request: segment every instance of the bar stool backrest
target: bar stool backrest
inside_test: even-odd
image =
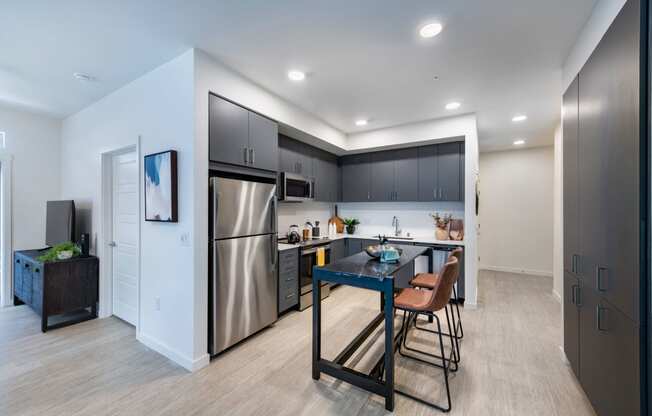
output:
[[[459,263],[456,257],[450,256],[446,263],[443,266],[439,274],[439,278],[436,286],[433,288],[431,297],[427,309],[434,312],[443,309],[448,303],[451,297],[453,287],[457,279],[459,270]]]

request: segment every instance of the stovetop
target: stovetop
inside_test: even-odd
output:
[[[309,247],[323,245],[330,243],[332,240],[327,237],[316,237],[318,238],[314,238],[307,240],[303,240],[298,243],[294,243],[301,247]],[[279,238],[278,241],[280,243],[289,244],[287,240],[287,237],[283,238]]]

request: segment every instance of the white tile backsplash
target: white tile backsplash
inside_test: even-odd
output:
[[[278,234],[283,236],[286,235],[290,225],[296,224],[302,229],[306,221],[310,221],[314,225],[316,221],[320,221],[320,231],[322,235],[327,235],[328,231],[328,221],[334,211],[334,204],[317,202],[302,202],[296,203],[280,202],[278,205]]]
[[[452,214],[453,218],[464,219],[464,202],[372,202],[370,203],[338,203],[340,217],[345,218],[351,217],[356,218],[361,222],[358,228],[358,233],[371,235],[380,234],[393,235],[392,219],[395,215],[399,219],[399,223],[404,235],[409,232],[413,236],[433,236],[435,231],[434,221],[429,214],[437,212],[441,214]]]
[[[414,236],[433,236],[435,231],[434,223],[429,214],[435,212],[452,214],[454,218],[464,219],[464,202],[371,202],[369,203],[338,203],[339,215],[342,218],[354,217],[360,221],[357,232],[368,235],[381,234],[393,234],[392,220],[394,216],[398,217],[403,234],[409,233]],[[303,202],[299,203],[279,203],[278,214],[278,229],[279,235],[285,235],[290,225],[295,224],[302,228],[307,220],[314,224],[316,220],[320,221],[321,235],[326,235],[328,231],[327,223],[334,211],[335,204],[314,202]]]

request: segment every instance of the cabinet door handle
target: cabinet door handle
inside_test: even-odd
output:
[[[249,154],[250,164],[254,164],[255,162],[255,152],[253,148],[250,148],[249,150]]]
[[[370,191],[368,191],[367,194],[367,198],[369,201],[370,197]]]
[[[287,295],[285,295],[287,296],[284,298],[289,299],[293,297],[294,297],[294,293],[292,293]]]
[[[596,322],[597,330],[599,331],[603,331],[603,332],[607,331],[604,320],[603,316],[603,312],[607,312],[607,308],[604,308],[599,305],[597,305],[596,310]]]
[[[607,291],[606,285],[603,285],[603,277],[608,277],[607,271],[608,271],[606,267],[598,266],[596,268],[596,284],[597,290],[602,292]]]
[[[244,163],[247,164],[248,164],[248,150],[245,146],[244,151]]]
[[[436,192],[435,188],[432,189],[433,196],[433,200],[436,200],[437,199]]]
[[[577,285],[573,285],[571,288],[571,303],[577,305],[576,300],[576,293]]]

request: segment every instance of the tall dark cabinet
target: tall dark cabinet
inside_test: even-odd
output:
[[[648,175],[647,170],[647,119],[647,6],[645,1],[629,0],[625,5],[563,97],[564,275],[564,350],[572,368],[598,415],[630,415],[647,414],[646,327],[647,306],[646,291],[648,277],[647,248]]]

